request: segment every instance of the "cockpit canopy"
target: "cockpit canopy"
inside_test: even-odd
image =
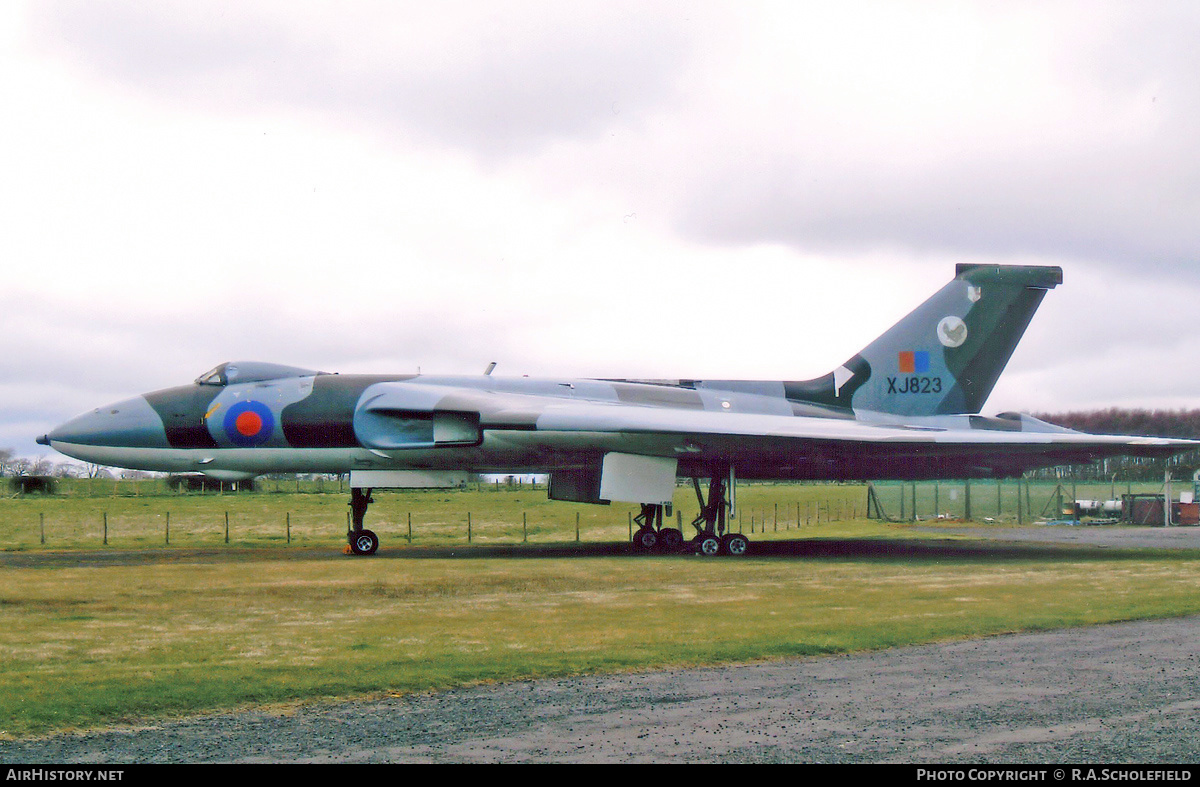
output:
[[[267,381],[271,380],[313,376],[326,373],[279,364],[247,361],[245,362],[227,362],[216,367],[197,378],[195,382],[200,385],[222,386],[232,384]]]

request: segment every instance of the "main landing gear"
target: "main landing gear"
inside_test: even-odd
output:
[[[634,548],[644,551],[678,552],[687,547],[705,556],[723,555],[742,556],[749,551],[749,541],[743,534],[727,532],[726,515],[727,510],[726,479],[714,472],[706,501],[698,479],[692,479],[700,508],[700,514],[691,522],[697,532],[694,538],[686,544],[683,533],[675,528],[663,527],[663,517],[666,506],[659,504],[642,504],[640,514],[633,519],[639,526],[633,537]],[[728,483],[732,485],[732,475]]]
[[[680,530],[663,526],[665,509],[669,512],[669,507],[661,504],[642,504],[640,513],[633,521],[639,526],[633,537],[634,546],[643,551],[652,551],[677,552],[683,547],[684,537]]]
[[[364,529],[363,524],[366,512],[370,503],[374,502],[371,496],[371,489],[352,488],[350,502],[352,525],[347,534],[350,550],[357,555],[370,555],[375,553],[379,546],[379,538],[373,531]]]

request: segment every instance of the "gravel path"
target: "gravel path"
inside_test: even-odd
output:
[[[1192,763],[1200,761],[1200,617],[988,638],[981,640],[785,662],[580,679],[531,681],[386,700],[305,707],[286,715],[251,712],[197,718],[145,729],[0,743],[0,763],[303,762],[919,762],[953,763],[1122,762]]]
[[[307,706],[287,713],[247,712],[189,719],[143,729],[63,736],[34,741],[0,742],[0,763],[386,762],[754,762],[1051,763],[1072,762],[1194,763],[1200,760],[1200,618],[1137,622],[896,649],[877,653],[681,671],[505,684],[376,701]],[[1183,531],[1143,531],[1166,546]],[[1094,539],[1113,535],[1093,528]]]

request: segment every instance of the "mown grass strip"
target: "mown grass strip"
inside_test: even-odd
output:
[[[1194,553],[1099,550],[940,540],[855,539],[783,543],[774,554],[737,560],[623,555],[609,546],[396,548],[369,559],[346,558],[328,549],[159,549],[142,552],[26,552],[6,555],[0,586],[0,734],[19,736],[257,704],[438,689],[469,683],[847,652],[1011,632],[1200,613],[1200,563]]]

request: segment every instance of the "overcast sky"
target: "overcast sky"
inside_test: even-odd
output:
[[[126,2],[11,0],[0,5],[0,208],[0,446],[38,455],[32,439],[79,412],[142,392],[184,383],[224,360],[266,360],[331,371],[479,373],[492,361],[507,375],[805,379],[828,373],[951,278],[959,262],[1062,265],[1066,283],[1048,295],[984,412],[1112,406],[1199,407],[1200,392],[1200,7],[1191,2],[578,2]]]

